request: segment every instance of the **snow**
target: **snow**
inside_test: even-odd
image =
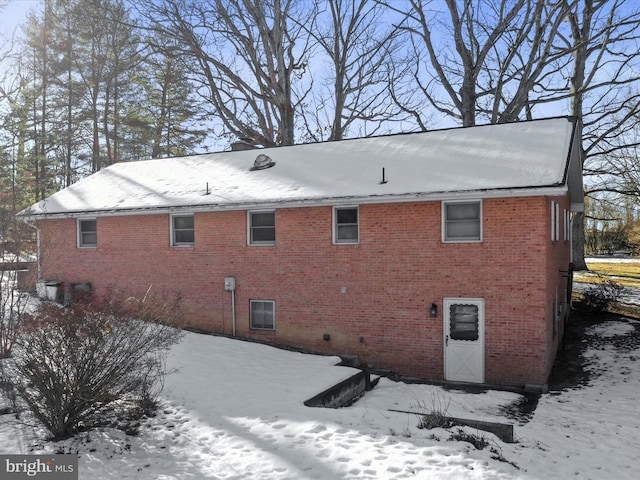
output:
[[[354,369],[336,365],[338,357],[308,355],[222,337],[190,333],[170,351],[169,366],[178,370],[167,378],[158,415],[145,421],[138,436],[128,436],[117,430],[105,428],[81,434],[74,439],[56,443],[43,441],[41,430],[17,422],[12,415],[0,415],[0,453],[79,452],[80,479],[299,479],[501,479],[601,478],[637,479],[637,449],[640,444],[640,418],[636,409],[640,380],[640,343],[627,342],[639,322],[623,319],[596,324],[586,332],[594,340],[584,353],[592,377],[587,385],[542,395],[530,419],[508,416],[506,407],[522,399],[520,394],[491,390],[476,394],[423,384],[405,384],[382,378],[379,384],[351,407],[336,409],[309,408],[302,402],[354,373]],[[484,436],[491,446],[479,451],[465,441],[447,441],[458,428],[425,430],[417,429],[417,416],[392,410],[428,411],[434,408],[458,417],[514,424],[517,443],[507,445],[491,434],[466,427],[465,432]]]
[[[586,263],[640,263],[640,258],[633,258],[626,256],[615,257],[611,257],[607,256],[608,257],[589,257],[585,258]]]
[[[591,328],[591,334],[598,336],[602,338],[610,338],[614,337],[627,335],[631,333],[635,330],[634,324],[639,322],[630,321],[625,323],[619,322],[612,322],[608,324],[597,325]]]
[[[93,213],[128,213],[149,210],[246,208],[250,206],[315,204],[332,201],[355,202],[426,197],[450,193],[491,191],[496,195],[520,195],[523,189],[563,189],[574,124],[565,117],[535,121],[366,138],[255,150],[217,153],[186,157],[113,164],[23,211],[22,215],[29,217],[44,215]],[[263,170],[250,171],[258,154],[268,154],[276,165]],[[387,183],[381,183],[383,167]]]

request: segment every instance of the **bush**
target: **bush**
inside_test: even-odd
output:
[[[17,292],[9,282],[5,282],[5,277],[9,276],[14,272],[5,272],[0,269],[0,359],[10,357],[17,338],[19,327],[23,320],[29,316],[25,313],[28,300],[28,295]]]
[[[618,301],[624,289],[625,288],[614,281],[610,279],[605,279],[599,275],[599,282],[591,285],[583,293],[585,306],[590,310],[594,312],[605,312],[611,304]]]
[[[148,298],[141,300],[117,297],[100,305],[77,303],[66,307],[44,302],[31,321],[22,324],[12,362],[4,362],[4,374],[17,396],[49,431],[54,439],[66,438],[79,431],[99,424],[104,416],[114,410],[116,401],[118,410],[122,412],[122,405],[130,405],[133,409],[143,412],[153,405],[166,373],[164,361],[170,347],[181,339],[181,331],[173,327],[177,316],[177,304],[165,304]]]

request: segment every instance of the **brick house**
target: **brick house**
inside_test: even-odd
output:
[[[330,353],[356,356],[364,364],[423,379],[545,388],[568,313],[571,212],[583,210],[579,128],[574,118],[559,118],[264,149],[257,149],[116,164],[86,178],[27,209],[19,215],[39,231],[40,278],[69,284],[89,282],[98,295],[112,285],[142,293],[152,286],[156,292],[180,293],[187,320],[194,328]]]

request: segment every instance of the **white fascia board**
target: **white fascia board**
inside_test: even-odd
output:
[[[398,203],[457,200],[474,199],[507,198],[539,196],[559,196],[567,194],[569,188],[565,185],[557,186],[456,192],[442,192],[393,195],[388,196],[380,195],[361,197],[330,197],[318,199],[284,200],[280,201],[276,200],[257,203],[231,203],[212,205],[189,205],[173,207],[147,208],[120,210],[84,211],[56,213],[37,215],[24,215],[19,218],[24,221],[33,221],[49,219],[76,218],[89,216],[96,217],[104,217],[188,213],[261,209],[294,208],[308,207]]]

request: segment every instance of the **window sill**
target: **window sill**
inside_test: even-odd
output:
[[[484,243],[482,239],[478,240],[442,240],[443,245],[444,244],[479,244]]]

